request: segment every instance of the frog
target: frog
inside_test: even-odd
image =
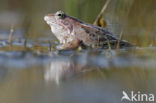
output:
[[[50,27],[52,32],[60,42],[60,45],[58,49],[63,50],[75,49],[79,47],[85,48],[89,47],[94,48],[99,48],[103,49],[110,48],[116,48],[118,44],[120,48],[125,48],[134,46],[132,44],[124,40],[122,40],[115,35],[104,28],[91,24],[85,22],[77,18],[68,15],[64,12],[62,11],[58,11],[55,13],[46,15],[45,17],[44,15],[44,19],[46,22]]]

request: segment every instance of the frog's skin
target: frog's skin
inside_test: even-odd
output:
[[[45,16],[44,19],[47,23],[48,24],[50,25],[52,33],[55,35],[62,45],[61,45],[59,49],[73,49],[83,45],[83,47],[85,46],[105,48],[109,48],[107,47],[110,46],[113,48],[115,48],[119,42],[119,46],[122,47],[128,47],[132,46],[131,44],[126,41],[120,40],[114,35],[103,28],[90,24],[88,24],[76,18],[69,16],[62,11],[59,11],[54,14],[50,14]]]

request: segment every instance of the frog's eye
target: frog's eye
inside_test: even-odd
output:
[[[57,13],[56,11],[56,16],[60,19],[66,18],[65,17],[65,13],[62,11],[58,11]]]

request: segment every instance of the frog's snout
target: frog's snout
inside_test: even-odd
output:
[[[48,16],[44,16],[44,20],[47,21],[48,21],[49,17]]]

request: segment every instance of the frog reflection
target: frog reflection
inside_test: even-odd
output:
[[[59,83],[60,80],[65,80],[70,78],[76,75],[77,74],[78,74],[84,70],[83,68],[85,67],[85,64],[82,64],[74,62],[74,60],[69,58],[56,58],[58,59],[53,59],[50,64],[49,64],[45,70],[44,77],[45,81],[49,82],[54,81],[57,83]]]

